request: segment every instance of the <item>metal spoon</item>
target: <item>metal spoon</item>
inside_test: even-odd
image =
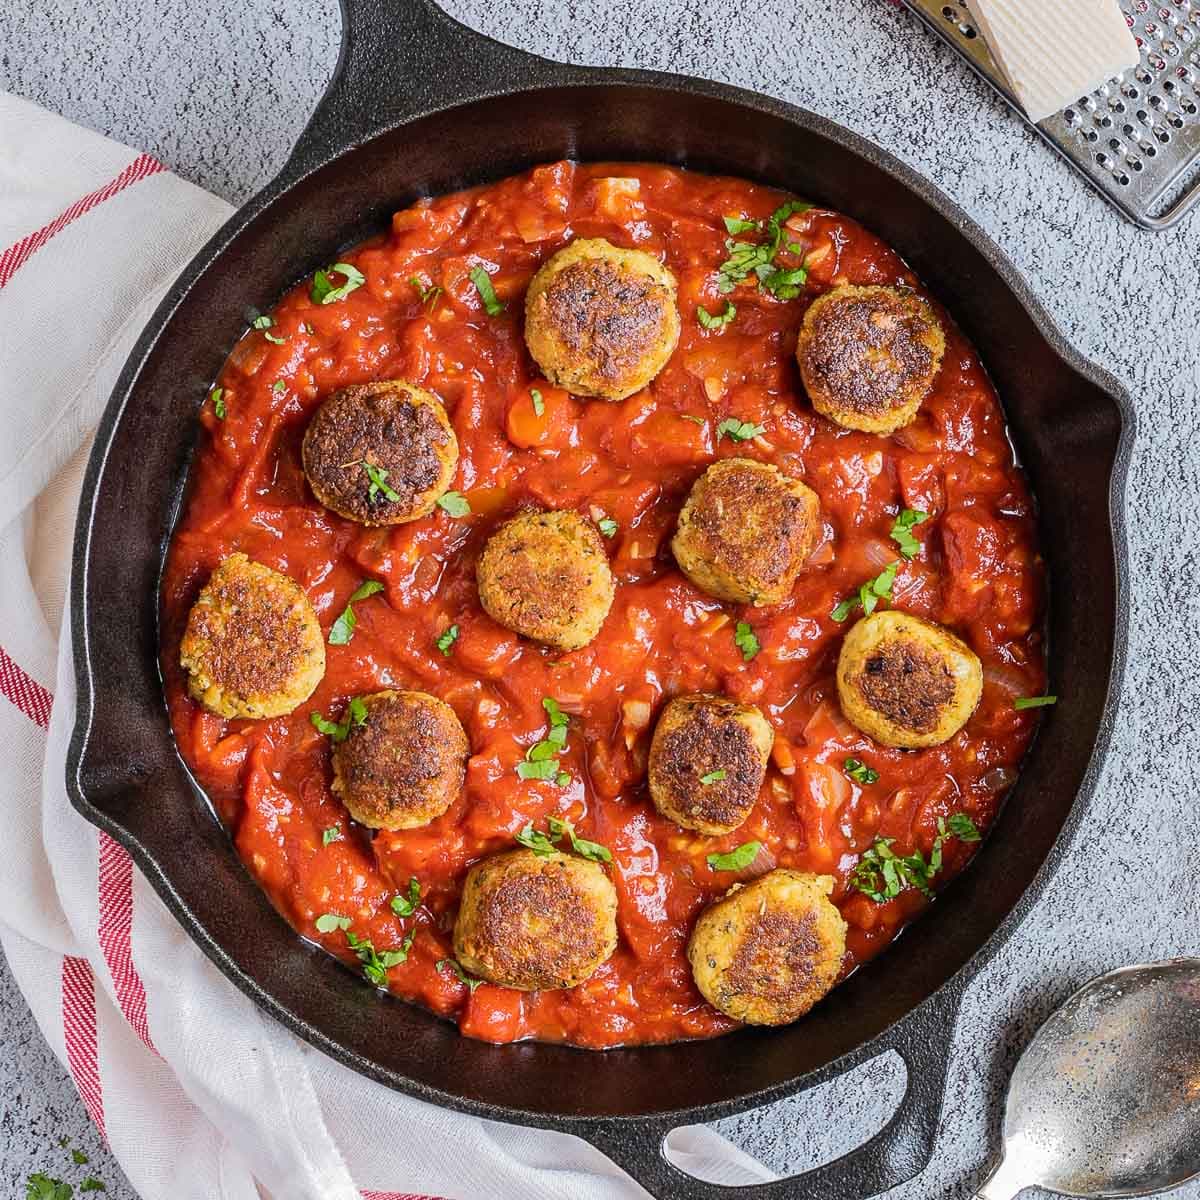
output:
[[[1065,1196],[1101,1199],[1147,1195],[1172,1188],[1200,1175],[1200,959],[1184,958],[1121,969],[1094,979],[1069,998],[1044,1024],[1020,1059],[1008,1090],[1001,1162],[978,1191],[976,1200],[1012,1200],[1021,1189],[1037,1185]]]

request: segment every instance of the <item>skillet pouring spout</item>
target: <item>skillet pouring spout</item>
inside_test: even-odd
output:
[[[661,1138],[676,1125],[709,1121],[807,1089],[893,1047],[910,1066],[909,1091],[893,1124],[854,1155],[803,1179],[804,1195],[838,1197],[875,1195],[918,1173],[932,1155],[958,999],[971,979],[1036,903],[1086,810],[1109,740],[1123,666],[1127,607],[1122,497],[1134,424],[1121,387],[1069,347],[1010,263],[973,221],[938,190],[879,148],[812,113],[733,87],[660,73],[561,66],[477,36],[423,0],[346,0],[346,43],[335,79],[281,175],[231,219],[173,284],[126,364],[100,425],[83,492],[74,552],[72,614],[79,708],[67,767],[69,792],[81,813],[125,845],[190,936],[231,981],[287,1027],[351,1068],[409,1095],[472,1114],[573,1132],[595,1141],[660,1196],[725,1196],[727,1189],[685,1180],[661,1158]],[[337,962],[297,937],[250,878],[174,748],[158,671],[157,593],[165,547],[182,497],[200,404],[253,306],[265,313],[283,291],[419,199],[561,159],[658,161],[765,182],[851,215],[898,249],[974,342],[997,387],[1034,491],[1052,586],[1049,625],[1051,691],[1071,697],[1070,713],[1050,710],[1020,780],[976,862],[905,935],[903,949],[868,964],[798,1024],[770,1031],[748,1030],[713,1041],[590,1054],[555,1044],[495,1046],[469,1040],[424,1011],[355,984]],[[744,1193],[751,1197],[797,1194],[783,1181]],[[1087,605],[1054,602],[1083,594]]]

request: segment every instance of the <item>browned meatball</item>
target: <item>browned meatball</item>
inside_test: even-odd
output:
[[[680,328],[674,275],[655,258],[643,251],[621,249],[602,239],[576,240],[552,256],[538,271],[527,289],[525,337],[530,353],[549,381],[577,395],[620,400],[647,386],[668,361],[678,342]]]
[[[931,389],[946,347],[943,331],[931,307],[914,292],[900,287],[840,285],[817,298],[806,311],[795,353],[806,390],[815,410],[848,429],[887,434],[911,422]]]
[[[319,503],[346,518],[368,526],[400,524],[428,515],[453,478],[458,458],[457,440],[441,403],[430,393],[398,379],[346,387],[326,399],[308,425],[302,448],[304,471]]]
[[[498,623],[515,632],[561,650],[570,651],[584,646],[597,635],[612,606],[614,583],[603,543],[594,526],[572,510],[526,513],[507,521],[489,538],[476,570],[482,608]]]
[[[211,576],[191,609],[180,647],[180,662],[187,672],[190,695],[216,714],[231,718],[267,718],[287,714],[309,698],[325,674],[324,642],[318,619],[304,592],[287,577],[237,552],[224,559]]]
[[[363,723],[351,723],[348,734],[333,750],[333,788],[355,820],[374,829],[399,830],[423,826],[444,813],[458,796],[463,786],[469,741],[455,712],[441,700],[422,692],[387,690],[361,697],[366,713]]]
[[[711,465],[694,485],[681,512],[671,547],[682,572],[699,588],[720,599],[760,606],[774,604],[786,598],[821,533],[819,499],[808,486],[783,474],[772,465],[742,458],[731,458]]]
[[[688,956],[697,986],[709,1003],[728,1016],[748,1024],[781,1025],[800,1018],[831,990],[839,975],[845,951],[846,923],[828,897],[834,884],[833,878],[778,868],[743,886],[737,885],[700,915],[689,941]]]
[[[465,971],[503,986],[525,991],[574,987],[588,978],[610,957],[616,945],[616,889],[598,863],[556,852],[543,857],[525,848],[487,858],[472,867],[466,878],[454,931],[454,953]]]
[[[759,709],[719,695],[693,694],[675,698],[666,705],[655,728],[648,763],[648,780],[651,797],[661,813],[680,826],[713,836],[733,831],[745,821],[756,802],[774,740],[773,731]]]

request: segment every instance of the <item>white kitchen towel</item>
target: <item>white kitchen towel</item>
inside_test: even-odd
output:
[[[470,1200],[625,1200],[646,1194],[600,1153],[576,1138],[462,1116],[398,1095],[349,1071],[306,1045],[256,1010],[191,944],[120,846],[77,816],[65,794],[64,763],[75,707],[69,627],[62,619],[73,524],[90,435],[123,362],[166,287],[231,211],[231,206],[170,174],[160,163],[0,92],[0,425],[0,554],[0,738],[8,749],[0,769],[0,810],[6,835],[4,871],[0,872],[0,944],[48,1042],[70,1071],[93,1120],[144,1200],[414,1200],[415,1195]],[[775,1177],[718,1135],[699,1126],[672,1140],[676,1158],[703,1177],[736,1184]]]

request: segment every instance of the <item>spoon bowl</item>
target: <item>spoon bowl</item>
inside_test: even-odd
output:
[[[1183,958],[1124,968],[1096,978],[1074,993],[1043,1025],[1021,1057],[1009,1087],[1003,1131],[1003,1158],[977,1194],[978,1200],[1011,1200],[1021,1189],[1037,1185],[1065,1196],[1102,1200],[1155,1194],[1200,1176],[1200,959]]]

